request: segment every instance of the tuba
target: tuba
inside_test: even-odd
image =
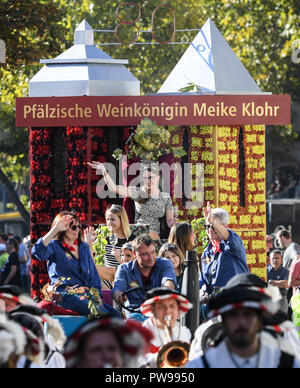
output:
[[[171,318],[168,314],[165,318],[170,341],[161,348],[158,354],[157,361],[157,368],[178,368],[184,366],[188,360],[189,353],[190,349],[190,345],[186,342],[182,341],[173,341],[173,335],[171,325]]]

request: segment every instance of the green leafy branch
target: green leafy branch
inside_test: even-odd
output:
[[[175,157],[181,157],[186,155],[186,152],[180,147],[174,147],[170,146],[171,132],[164,127],[157,126],[156,123],[148,118],[144,118],[138,126],[135,132],[131,134],[126,143],[124,151],[119,148],[114,151],[113,155],[116,159],[120,159],[124,152],[126,152],[128,158],[138,157],[142,160],[150,161],[151,160],[158,161],[159,157],[168,153],[173,153]]]
[[[197,236],[197,251],[199,255],[203,255],[202,254],[209,242],[206,231],[205,230],[205,217],[193,219],[191,223],[196,236]]]
[[[95,254],[94,260],[97,265],[104,265],[104,257],[106,253],[105,248],[108,243],[108,242],[107,238],[110,233],[110,232],[107,226],[99,226],[97,230],[94,232],[98,235],[96,241],[93,246]]]

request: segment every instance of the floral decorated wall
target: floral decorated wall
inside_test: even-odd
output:
[[[242,127],[192,126],[167,128],[171,132],[170,143],[174,150],[184,148],[188,155],[174,159],[178,162],[188,162],[195,166],[202,162],[204,193],[196,190],[196,168],[192,170],[191,189],[195,190],[192,199],[206,205],[208,200],[216,207],[224,207],[230,214],[230,225],[242,238],[246,248],[248,262],[251,272],[266,279],[265,214],[265,143],[264,126],[251,126]],[[110,128],[67,127],[61,129],[64,155],[57,156],[54,149],[56,133],[53,128],[30,128],[31,197],[31,235],[32,243],[47,233],[56,214],[63,210],[74,210],[84,224],[104,223],[104,213],[109,201],[97,197],[96,189],[99,179],[95,172],[87,169],[86,161],[90,160],[107,161],[110,135]],[[41,295],[40,290],[48,280],[46,265],[32,258],[32,295],[39,299]],[[190,221],[203,216],[201,207],[193,205],[190,209],[186,208],[184,198],[174,198],[174,204],[178,206],[180,219]],[[119,148],[124,148],[125,142],[134,129],[120,127],[121,134]],[[55,171],[59,168],[64,178],[64,190],[56,190]],[[56,157],[61,158],[57,164]]]
[[[54,217],[63,210],[72,210],[77,214],[83,225],[105,223],[104,214],[108,204],[106,200],[98,200],[96,189],[99,179],[94,171],[88,170],[86,162],[92,160],[106,162],[108,158],[108,146],[110,135],[110,128],[67,127],[61,129],[63,154],[61,149],[55,150],[55,144],[58,133],[55,128],[33,128],[29,129],[30,150],[31,184],[30,188],[31,196],[31,239],[32,245],[49,231]],[[41,299],[41,289],[49,280],[45,263],[39,261],[33,257],[31,270],[32,276],[32,296]],[[57,190],[58,183],[54,180],[59,174],[65,178],[62,190]],[[128,128],[121,128],[121,146],[129,136]]]
[[[206,126],[178,128],[170,128],[172,134],[171,141],[173,146],[179,146],[183,144],[183,133],[188,131],[188,161],[194,164],[203,163],[204,171],[204,199],[202,193],[196,193],[194,199],[206,204],[209,200],[214,207],[222,207],[230,213],[230,228],[234,229],[242,238],[247,252],[247,260],[251,272],[265,279],[266,275],[266,245],[265,241],[266,225],[265,184],[265,126],[251,125],[242,127],[232,126],[228,127],[216,126]],[[183,206],[181,198],[176,202],[180,209],[179,213],[180,219],[192,220],[203,216],[202,209],[198,207],[188,209]],[[196,177],[194,172],[192,179],[192,186],[196,184]]]

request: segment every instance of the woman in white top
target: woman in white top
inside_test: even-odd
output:
[[[115,237],[115,242],[110,235],[107,239],[108,243],[105,247],[104,266],[96,266],[99,274],[102,280],[102,284],[108,289],[112,289],[112,283],[113,283],[117,267],[121,264],[121,250],[123,245],[131,241],[136,237],[131,231],[126,211],[122,206],[118,205],[112,205],[107,209],[105,213],[106,223],[109,230],[111,234]]]
[[[130,198],[135,201],[136,223],[150,225],[150,236],[154,239],[159,239],[161,232],[160,219],[165,218],[167,226],[171,228],[176,221],[173,212],[172,200],[169,193],[161,191],[159,187],[160,177],[158,166],[155,164],[146,165],[141,173],[141,187],[116,185],[115,183],[108,173],[103,163],[93,161],[93,162],[87,164],[94,169],[100,170],[104,177],[105,182],[108,186],[109,190],[125,198]]]

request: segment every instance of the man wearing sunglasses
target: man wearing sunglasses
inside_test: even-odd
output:
[[[229,215],[226,210],[218,208],[216,209],[211,209],[209,201],[204,211],[205,220],[205,227],[207,235],[210,241],[208,245],[205,249],[202,255],[202,269],[199,280],[200,292],[200,302],[205,306],[209,299],[218,293],[221,287],[224,287],[231,278],[240,273],[248,273],[249,269],[247,264],[246,253],[242,240],[235,232],[227,228],[229,221]],[[202,309],[204,318],[206,309]]]

